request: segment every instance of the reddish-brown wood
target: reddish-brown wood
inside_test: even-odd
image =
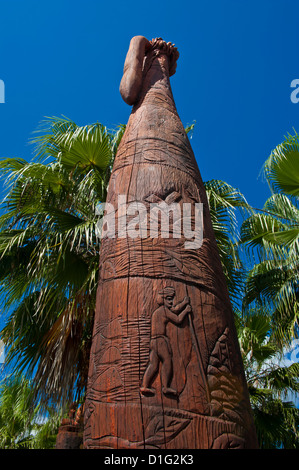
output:
[[[154,239],[148,231],[144,237],[122,236],[117,229],[115,238],[106,237],[101,241],[100,276],[92,344],[87,395],[85,406],[84,448],[255,448],[257,444],[241,357],[229,297],[214,235],[205,191],[198,167],[186,133],[177,113],[172,94],[169,78],[175,71],[178,55],[177,48],[159,38],[150,42],[146,38],[139,36],[132,39],[126,61],[120,91],[125,101],[134,106],[117,153],[110,182],[107,201],[117,208],[116,215],[120,217],[123,206],[118,207],[119,195],[126,196],[127,203],[140,202],[150,211],[150,204],[161,202],[183,204],[203,203],[203,240],[200,247],[188,246],[184,234],[177,238],[171,225],[171,238],[164,238],[161,233]]]
[[[82,407],[77,408],[77,404],[73,403],[69,412],[69,417],[63,419],[59,428],[58,431],[55,448],[58,449],[78,449],[82,448],[83,436],[83,422]]]

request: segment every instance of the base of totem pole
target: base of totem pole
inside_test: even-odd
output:
[[[250,442],[244,440],[240,437],[244,432],[241,426],[235,423],[190,412],[185,412],[178,409],[156,407],[156,410],[150,409],[146,406],[142,406],[142,413],[140,408],[133,404],[121,405],[98,403],[94,411],[96,415],[102,418],[94,423],[93,438],[91,442],[86,441],[85,446],[90,449],[165,449],[172,450],[189,448],[186,434],[180,432],[189,426],[188,434],[193,436],[193,449],[224,449],[233,448],[238,449],[251,448]],[[214,435],[219,436],[213,440]],[[254,442],[251,447],[256,447]],[[122,434],[118,430],[122,428]]]

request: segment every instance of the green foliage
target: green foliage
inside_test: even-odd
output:
[[[284,366],[282,353],[273,334],[273,319],[271,313],[261,309],[251,311],[241,314],[237,317],[237,327],[239,340],[252,407],[260,447],[269,449],[274,448],[299,448],[299,411],[288,398],[288,394],[297,394],[299,390],[299,364],[295,363],[289,366]]]
[[[30,381],[20,375],[8,376],[0,385],[0,449],[49,449],[54,448],[60,419],[60,415],[54,414],[52,410],[48,408],[46,415],[40,413],[40,406],[31,407],[34,392]]]
[[[85,391],[98,274],[99,242],[95,232],[97,222],[96,205],[106,199],[106,192],[116,148],[125,127],[121,127],[115,132],[110,132],[99,123],[82,127],[65,118],[48,118],[32,142],[35,146],[35,160],[29,163],[20,159],[7,159],[0,161],[0,170],[9,188],[1,207],[0,228],[0,293],[5,299],[4,309],[11,313],[1,334],[7,348],[6,362],[17,365],[19,371],[34,376],[35,398],[46,405],[49,399],[54,400],[58,406],[80,398]]]
[[[248,260],[253,259],[253,266],[247,278],[246,294],[244,298],[244,308],[250,308],[255,304],[271,309],[276,326],[274,334],[281,347],[289,344],[293,337],[296,337],[296,331],[298,320],[298,300],[299,272],[298,268],[299,246],[299,180],[297,176],[299,172],[299,138],[297,133],[293,136],[289,135],[283,143],[274,149],[264,166],[264,174],[271,188],[272,194],[260,212],[253,215],[244,222],[241,228],[241,240],[247,246]]]
[[[283,351],[298,334],[298,288],[299,284],[298,267],[299,243],[299,138],[297,133],[287,136],[285,141],[274,149],[265,163],[263,171],[272,193],[261,210],[256,212],[243,222],[241,229],[241,241],[246,246],[248,263],[252,266],[246,277],[245,291],[242,314],[239,318],[239,337],[260,446],[264,448],[299,448],[299,411],[287,398],[299,392],[299,364],[295,363],[289,366],[283,366]]]
[[[284,193],[288,195],[298,197],[299,195],[299,162],[298,158],[299,152],[299,136],[294,130],[294,135],[289,134],[286,136],[284,141],[273,150],[264,165],[264,172],[271,189],[275,193]]]
[[[244,272],[244,267],[240,255],[237,213],[243,217],[248,216],[252,211],[250,207],[242,193],[225,182],[220,180],[211,180],[204,183],[208,201],[212,223],[218,247],[219,253],[231,300],[235,307],[240,304],[241,298],[243,292]]]

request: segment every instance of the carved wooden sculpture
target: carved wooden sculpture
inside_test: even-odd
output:
[[[246,383],[227,289],[212,227],[204,186],[187,136],[176,110],[168,77],[175,73],[178,51],[171,43],[167,43],[160,38],[150,41],[140,35],[132,39],[125,63],[120,89],[123,98],[133,109],[117,153],[109,186],[107,203],[116,208],[117,224],[114,239],[110,233],[102,240],[99,284],[91,354],[87,395],[85,406],[84,448],[163,448],[172,449],[195,448],[255,448],[256,440]],[[147,208],[147,217],[154,218],[150,210],[154,204],[164,208],[174,204],[182,208],[203,204],[203,238],[198,244],[188,243],[184,232],[178,235],[175,228],[181,220],[173,217],[169,238],[162,233],[155,237],[151,236],[149,228],[142,231],[141,205]],[[134,220],[137,237],[124,233],[122,221]],[[125,214],[125,203],[136,209]],[[190,219],[194,227],[196,214],[193,210]]]

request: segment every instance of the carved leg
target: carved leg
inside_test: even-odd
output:
[[[173,372],[172,359],[169,355],[169,357],[165,359],[162,363],[161,374],[162,386],[162,390],[165,395],[169,394],[173,395],[177,395],[177,391],[174,389],[170,387],[170,385],[172,378]]]
[[[139,390],[144,394],[154,395],[155,393],[155,389],[151,388],[150,387],[151,384],[154,378],[158,371],[159,365],[159,359],[157,353],[153,350],[151,350],[149,359],[150,361],[143,378],[142,386]]]
[[[177,390],[170,387],[173,375],[172,351],[169,344],[167,340],[159,340],[159,348],[158,352],[162,363],[161,370],[160,375],[161,373],[162,390],[165,395],[169,394],[173,395],[177,395]]]

